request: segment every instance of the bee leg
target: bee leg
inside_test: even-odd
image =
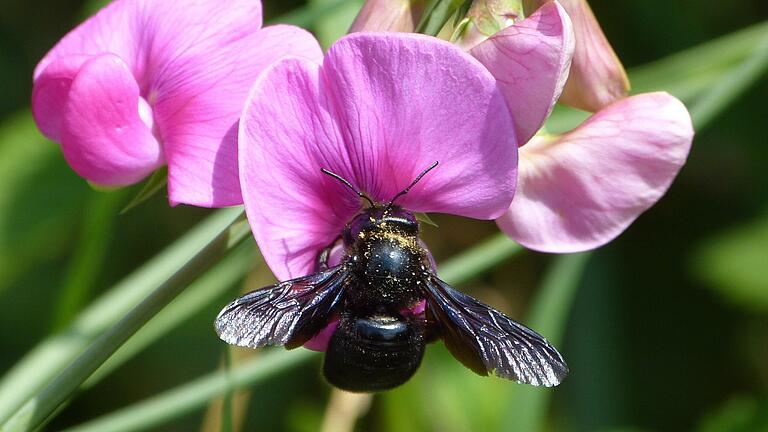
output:
[[[330,254],[333,248],[342,236],[339,236],[319,253],[316,260],[316,271],[323,271],[329,268],[328,263],[330,256]]]

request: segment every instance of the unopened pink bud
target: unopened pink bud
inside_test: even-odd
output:
[[[409,32],[414,32],[424,10],[426,2],[425,0],[367,0],[350,28],[349,32],[376,31]]]
[[[573,24],[576,45],[569,77],[560,100],[564,104],[592,112],[596,112],[603,107],[627,95],[630,85],[624,68],[603,32],[586,0],[559,0],[569,15]],[[546,1],[536,0],[537,5],[546,3]]]

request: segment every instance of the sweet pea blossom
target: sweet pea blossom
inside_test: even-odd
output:
[[[577,252],[601,246],[619,235],[642,213],[662,197],[684,163],[690,150],[693,134],[690,116],[680,101],[667,93],[652,93],[617,99],[623,91],[615,92],[595,106],[608,104],[577,128],[560,136],[536,135],[566,86],[569,70],[574,73],[571,63],[580,55],[578,37],[585,33],[595,35],[597,31],[583,15],[572,24],[564,7],[555,1],[545,2],[525,19],[515,20],[516,9],[502,9],[499,1],[487,0],[495,8],[489,8],[501,21],[514,23],[486,38],[473,38],[476,44],[464,45],[496,78],[506,98],[515,127],[508,132],[515,134],[520,148],[518,189],[510,210],[496,222],[504,232],[526,247],[545,252]],[[580,14],[585,14],[586,2],[569,2]],[[616,80],[597,73],[599,77],[615,84]]]
[[[470,50],[498,79],[514,118],[521,112],[535,120],[542,120],[534,129],[516,128],[520,145],[519,190],[508,212],[497,221],[502,230],[525,247],[546,252],[577,252],[601,246],[619,235],[640,215],[662,197],[688,157],[693,134],[690,116],[680,101],[666,93],[650,93],[620,99],[605,107],[575,129],[560,136],[533,136],[549,114],[563,88],[569,69],[566,64],[575,46],[568,16],[558,2],[548,2],[527,18],[492,36]],[[547,72],[559,74],[553,87],[541,79]]]
[[[347,222],[361,209],[360,198],[339,182],[321,172],[322,167],[339,175],[376,201],[385,203],[411,183],[424,169],[439,160],[439,165],[396,202],[411,212],[440,212],[481,219],[496,219],[506,212],[513,198],[517,176],[517,145],[509,112],[493,76],[476,60],[452,44],[431,37],[405,33],[355,33],[337,40],[321,63],[301,58],[284,58],[268,68],[255,83],[241,117],[239,135],[240,174],[246,212],[256,240],[268,265],[281,281],[312,272],[319,252],[337,240]]]
[[[236,139],[238,118],[249,89],[260,72],[273,61],[287,54],[315,59],[323,57],[318,44],[310,34],[296,27],[281,25],[262,28],[261,3],[254,0],[234,0],[223,3],[212,0],[116,0],[65,36],[40,62],[35,69],[32,105],[35,121],[45,136],[61,144],[64,156],[74,170],[92,183],[112,187],[128,185],[139,181],[167,163],[169,202],[213,207],[242,203],[238,176]]]
[[[556,3],[562,7],[572,23],[574,48],[568,76],[559,102],[580,109],[593,112],[627,95],[629,83],[625,70],[602,30],[586,0],[560,0]],[[503,35],[506,29],[518,22],[526,15],[542,15],[542,8],[552,8],[554,2],[550,0],[480,0],[474,2],[460,28],[456,43],[467,49],[471,49],[490,37]]]
[[[691,120],[684,104],[664,91],[637,95],[622,99],[602,109],[576,128],[559,136],[537,136],[520,149],[519,186],[514,200],[508,212],[497,220],[499,227],[520,244],[535,250],[560,253],[584,251],[598,247],[612,240],[622,232],[642,213],[658,201],[667,190],[686,160],[694,136]]]

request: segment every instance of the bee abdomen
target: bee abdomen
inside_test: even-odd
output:
[[[364,318],[347,317],[342,319],[329,344],[324,363],[324,375],[331,384],[344,390],[356,392],[372,392],[381,391],[396,387],[408,380],[416,371],[423,357],[425,344],[420,327],[399,317],[387,316],[375,316]]]

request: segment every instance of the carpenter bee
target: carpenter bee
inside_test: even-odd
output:
[[[323,372],[327,380],[336,387],[353,392],[375,392],[394,388],[404,383],[415,373],[423,358],[426,343],[441,338],[454,356],[470,369],[483,376],[493,371],[498,376],[537,386],[557,386],[569,371],[559,352],[540,335],[489,306],[451,287],[436,275],[428,253],[419,239],[419,224],[413,213],[395,204],[395,200],[406,193],[428,172],[436,166],[436,162],[423,172],[404,190],[387,203],[376,203],[341,177],[327,170],[322,171],[342,182],[370,204],[347,223],[340,238],[343,242],[344,252],[339,265],[328,267],[329,247],[319,254],[316,273],[286,281],[251,292],[235,300],[221,311],[215,322],[215,329],[222,340],[235,345],[254,348],[270,345],[282,345],[289,349],[303,345],[327,326],[331,319],[338,319],[338,325],[331,337],[324,357]]]

